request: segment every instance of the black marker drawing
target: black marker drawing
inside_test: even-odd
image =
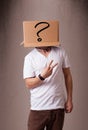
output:
[[[40,32],[48,28],[49,26],[50,28],[50,24],[47,22],[40,22],[36,24],[35,27],[35,28],[41,24],[47,24],[47,26],[46,26],[37,32],[38,39],[36,40],[39,42],[43,41],[42,40],[42,39],[39,35]]]

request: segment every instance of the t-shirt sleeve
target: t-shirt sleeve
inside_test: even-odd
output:
[[[67,54],[65,50],[63,48],[62,54],[63,52],[63,57],[62,68],[69,68],[70,66],[70,62]]]
[[[26,78],[34,77],[35,75],[34,70],[32,65],[31,58],[27,57],[25,57],[24,60],[23,72],[23,76],[24,80]]]

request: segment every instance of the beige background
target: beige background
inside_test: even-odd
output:
[[[24,49],[23,46],[20,46],[20,42],[23,41],[22,22],[25,20],[40,20],[44,19],[53,20],[51,19],[59,20],[60,24],[60,40],[62,44],[63,44],[69,55],[70,60],[72,68],[71,67],[73,77],[74,87],[74,95],[73,93],[74,101],[74,109],[72,113],[70,114],[66,114],[66,117],[64,126],[64,130],[87,130],[88,128],[88,100],[87,102],[88,96],[88,82],[87,84],[88,76],[88,21],[88,4],[87,0],[7,0],[9,1],[3,0],[0,4],[0,130],[27,130],[27,126],[26,126],[28,114],[29,112],[29,92],[25,87],[24,80],[23,82],[22,75],[23,64],[24,56],[31,50],[29,49]]]

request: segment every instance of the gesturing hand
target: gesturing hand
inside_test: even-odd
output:
[[[58,63],[57,63],[53,65],[52,66],[53,60],[51,60],[49,64],[44,68],[41,74],[42,77],[45,78],[49,77],[52,73],[52,72],[55,67],[55,65],[56,67]]]

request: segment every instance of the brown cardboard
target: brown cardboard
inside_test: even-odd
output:
[[[23,33],[24,39],[23,44],[24,42],[24,47],[32,47],[47,46],[58,46],[59,44],[59,25],[58,21],[47,21],[43,20],[41,21],[24,21],[23,24]]]

